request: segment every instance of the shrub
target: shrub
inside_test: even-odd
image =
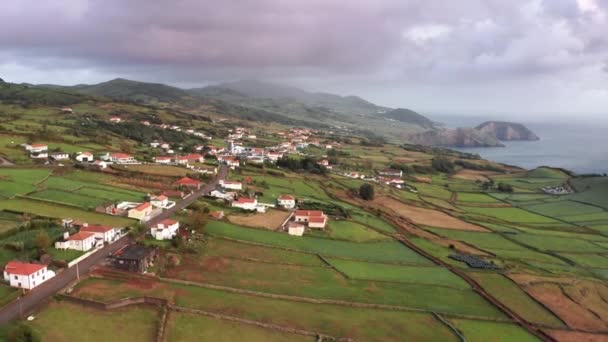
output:
[[[374,186],[368,183],[367,183],[360,185],[359,192],[359,196],[363,199],[369,201],[374,199],[375,191]]]

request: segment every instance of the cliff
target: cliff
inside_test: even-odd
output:
[[[449,129],[431,130],[421,133],[413,135],[409,137],[410,142],[418,144],[447,147],[504,147],[491,132],[483,131],[472,128],[457,128],[455,129]]]
[[[530,141],[539,140],[539,137],[529,129],[522,124],[509,122],[495,121],[489,121],[478,125],[475,129],[495,136],[499,141]]]

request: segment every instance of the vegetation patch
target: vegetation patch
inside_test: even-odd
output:
[[[524,329],[516,324],[500,323],[484,321],[480,321],[460,319],[450,319],[449,321],[459,330],[464,334],[468,341],[484,341],[507,342],[517,341],[520,342],[535,342],[540,340],[533,335],[532,335]]]

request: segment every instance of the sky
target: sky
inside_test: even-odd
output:
[[[196,0],[20,0],[0,2],[0,78],[10,82],[49,83],[66,85],[103,82],[118,77],[189,87],[195,87],[242,79],[257,79],[298,86],[308,90],[333,92],[344,95],[358,95],[380,105],[409,108],[425,113],[508,116],[544,120],[558,115],[587,119],[608,116],[608,0],[357,0],[226,0],[218,1]]]

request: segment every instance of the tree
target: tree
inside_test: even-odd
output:
[[[511,193],[513,192],[513,187],[509,184],[503,183],[499,183],[497,187],[498,191],[502,192]]]
[[[443,156],[438,156],[434,158],[433,158],[431,166],[432,166],[432,168],[439,172],[448,173],[450,173],[454,171],[454,164],[447,158]]]
[[[17,323],[9,328],[8,335],[8,342],[38,342],[42,340],[31,327],[23,323]]]
[[[198,232],[202,232],[207,221],[207,219],[206,215],[201,212],[196,211],[198,212],[193,212],[189,215],[186,218],[184,224],[190,229],[196,230]]]
[[[359,196],[363,199],[369,201],[374,199],[375,191],[374,186],[368,183],[367,183],[360,185],[359,192]]]
[[[47,232],[45,231],[41,231],[36,235],[34,243],[38,250],[42,251],[46,251],[51,245],[51,240]]]

